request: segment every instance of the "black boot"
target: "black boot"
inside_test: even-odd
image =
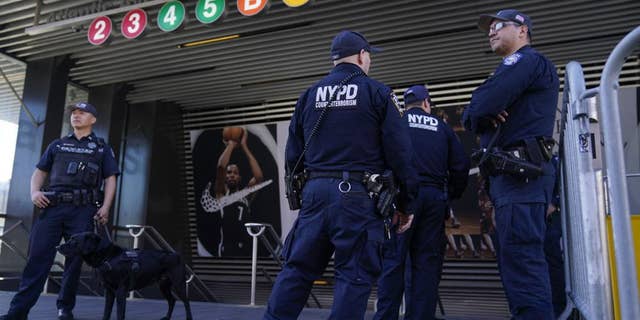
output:
[[[62,309],[58,309],[58,319],[61,320],[74,320],[74,317],[71,311],[64,310]]]

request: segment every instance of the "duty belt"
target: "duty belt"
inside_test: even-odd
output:
[[[552,156],[552,150],[555,143],[554,139],[543,137],[538,137],[520,141],[520,142],[512,145],[504,147],[501,151],[509,153],[512,156],[517,159],[527,161],[538,164],[549,161]]]
[[[45,191],[44,193],[46,197],[50,200],[49,206],[54,206],[61,203],[72,203],[76,205],[84,205],[93,204],[98,201],[99,201],[98,196],[94,194],[95,192],[91,190],[79,189],[80,190],[66,191]]]
[[[363,172],[342,171],[308,171],[307,174],[307,178],[308,180],[320,178],[328,178],[343,179],[345,172],[347,172],[349,181],[354,182],[364,183],[367,179],[367,175]]]

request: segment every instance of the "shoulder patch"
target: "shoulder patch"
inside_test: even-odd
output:
[[[395,107],[398,111],[400,116],[402,117],[404,110],[400,105],[399,101],[397,97],[393,91],[391,91],[390,96],[392,102]]]
[[[517,53],[515,53],[504,58],[503,63],[504,65],[509,66],[516,64],[521,58],[523,54],[515,52]]]

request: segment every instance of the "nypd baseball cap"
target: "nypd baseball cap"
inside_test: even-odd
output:
[[[478,21],[477,25],[479,29],[483,31],[488,33],[490,28],[491,22],[495,19],[505,21],[511,21],[519,24],[520,25],[526,25],[528,28],[529,35],[531,35],[532,29],[532,23],[530,17],[514,9],[499,10],[496,14],[485,14],[481,15]]]
[[[97,118],[97,111],[95,107],[87,102],[78,102],[78,103],[71,105],[68,107],[71,112],[75,110],[81,110],[90,113],[95,117]]]
[[[416,102],[420,102],[426,100],[430,100],[430,96],[428,90],[425,86],[421,85],[414,85],[407,89],[404,94],[404,102],[405,106]]]
[[[331,56],[331,60],[337,60],[349,56],[357,54],[363,49],[371,53],[376,53],[383,50],[380,48],[371,46],[364,36],[357,32],[345,30],[337,34],[334,38],[332,42],[330,54]]]

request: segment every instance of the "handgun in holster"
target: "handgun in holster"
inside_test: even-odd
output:
[[[301,172],[294,174],[287,172],[285,179],[286,195],[288,202],[290,210],[299,210],[301,207],[301,203],[302,191],[304,186],[306,182],[306,176],[305,172]]]
[[[43,191],[43,194],[49,201],[48,207],[52,207],[58,205],[59,203],[59,198],[56,192],[54,191]]]
[[[388,170],[381,174],[372,174],[366,173],[364,182],[367,190],[370,197],[376,201],[376,213],[385,219],[393,215],[395,208],[394,203],[399,190],[398,186],[395,182],[395,179],[392,171]]]

